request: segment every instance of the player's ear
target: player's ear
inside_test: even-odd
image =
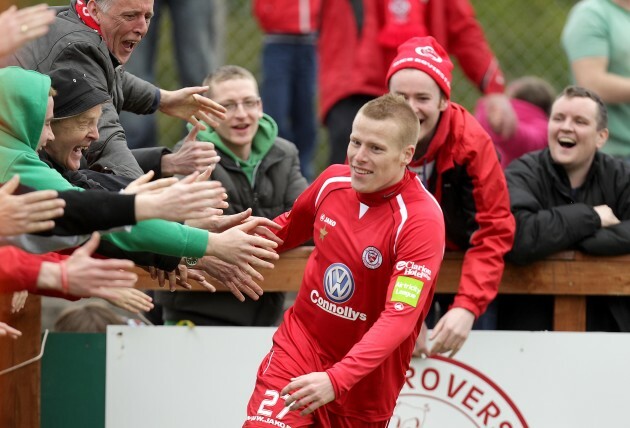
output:
[[[401,163],[403,166],[407,166],[412,161],[414,153],[415,153],[415,146],[413,145],[408,145],[404,147],[404,148],[401,155]]]

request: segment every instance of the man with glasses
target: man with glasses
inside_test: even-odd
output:
[[[60,8],[54,22],[46,35],[26,45],[8,60],[9,65],[15,65],[47,74],[57,69],[68,68],[79,71],[98,89],[109,94],[112,102],[104,105],[99,127],[100,138],[92,145],[85,156],[91,169],[108,170],[118,175],[136,178],[145,170],[152,169],[158,175],[189,174],[197,158],[208,159],[207,155],[197,147],[188,146],[177,155],[167,153],[161,148],[154,148],[132,154],[127,147],[125,134],[119,120],[118,114],[122,109],[139,114],[150,114],[159,110],[166,114],[186,120],[194,124],[200,119],[213,126],[224,117],[222,107],[199,94],[207,88],[191,87],[173,91],[163,90],[126,72],[123,67],[130,57],[137,45],[146,34],[153,14],[153,0],[71,0],[69,7]]]
[[[197,140],[207,142],[208,147],[216,149],[221,159],[212,173],[211,179],[220,181],[228,194],[229,207],[223,214],[235,214],[251,208],[253,215],[272,219],[291,209],[296,198],[307,186],[307,181],[301,174],[298,151],[294,144],[278,137],[277,123],[269,116],[264,114],[257,83],[253,75],[247,70],[239,66],[227,65],[219,68],[204,80],[203,85],[209,88],[205,95],[214,99],[226,109],[226,119],[213,129],[208,127],[198,133]],[[189,320],[198,325],[222,325],[265,326],[274,325],[281,315],[285,298],[284,293],[264,293],[258,301],[248,300],[244,302],[238,302],[226,293],[217,293],[211,296],[199,293],[162,292],[155,298],[163,307],[163,317],[166,324],[174,324],[181,320]],[[198,227],[205,227],[203,223],[189,223]]]

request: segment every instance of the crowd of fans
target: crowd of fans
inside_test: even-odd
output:
[[[306,269],[305,285],[329,281],[329,269],[317,276],[327,242],[335,242],[350,255],[354,251],[317,224],[321,206],[337,209],[329,190],[340,183],[352,183],[335,189],[358,195],[361,219],[387,188],[404,196],[429,191],[442,210],[445,236],[426,237],[436,246],[465,253],[457,294],[433,296],[430,268],[426,293],[396,301],[395,311],[418,305],[406,337],[395,344],[385,324],[393,319],[387,305],[374,315],[353,348],[329,361],[303,362],[317,371],[290,383],[288,403],[320,418],[339,418],[349,407],[331,405],[329,415],[317,409],[360,384],[345,360],[366,358],[368,343],[382,360],[445,353],[452,357],[462,348],[472,328],[552,330],[553,312],[550,296],[497,296],[506,261],[524,265],[569,248],[600,256],[630,253],[630,58],[624,46],[630,27],[630,0],[581,0],[570,13],[562,37],[576,85],[558,91],[538,76],[525,76],[507,83],[468,0],[409,2],[398,0],[366,0],[254,1],[253,12],[264,31],[262,92],[250,71],[235,65],[219,66],[210,51],[209,31],[202,34],[208,57],[182,53],[196,43],[177,43],[179,63],[197,79],[180,90],[166,91],[129,72],[126,65],[149,30],[154,13],[152,0],[71,0],[69,7],[11,7],[0,14],[0,181],[0,292],[13,293],[15,310],[22,306],[27,292],[74,300],[95,296],[132,312],[150,311],[154,305],[150,296],[133,288],[136,264],[174,291],[196,280],[207,292],[159,292],[156,296],[166,325],[188,321],[200,325],[277,325],[286,305],[284,293],[262,293],[258,268],[271,268],[280,251],[313,239],[318,267]],[[587,300],[587,331],[630,331],[630,297],[593,297]],[[127,134],[119,116],[124,111],[147,116],[159,111],[187,122],[188,134],[171,150],[156,145],[152,122]],[[320,119],[328,130],[332,164],[349,164],[348,171],[331,167],[319,179],[314,175],[315,95],[319,94]],[[395,243],[386,255],[371,245],[356,257],[369,269],[376,269],[386,260],[397,279],[396,253],[416,255],[408,238],[376,231]],[[482,94],[473,115],[451,98],[452,55]],[[383,141],[379,126],[406,127],[391,111],[415,115],[420,130],[400,133],[402,141],[414,134],[414,145],[393,149]],[[293,335],[305,310],[299,294],[280,331],[280,343]],[[70,312],[57,323],[67,330],[100,331],[109,321],[70,322]],[[384,293],[393,300],[403,285],[383,277]],[[205,274],[221,281],[233,293],[215,293]],[[97,319],[117,321],[96,305],[76,313],[94,312]],[[18,338],[21,332],[0,321],[0,334]],[[380,349],[373,332],[388,332],[387,348]],[[387,405],[371,416],[374,426],[382,426]],[[332,277],[341,288],[350,262]],[[269,388],[275,381],[259,376],[257,388]],[[352,287],[366,287],[355,267]],[[401,190],[409,181],[419,182],[417,190]],[[297,223],[309,233],[288,234]],[[328,210],[320,218],[336,228]],[[437,276],[434,256],[425,256]],[[317,330],[303,331],[324,342]],[[245,426],[257,426],[254,412]],[[425,319],[432,330],[429,349]],[[418,247],[424,238],[412,229]],[[134,137],[134,149],[129,149],[127,135]],[[259,402],[251,401],[249,411],[257,410]],[[296,219],[288,214],[296,203]],[[407,232],[404,220],[396,230]]]

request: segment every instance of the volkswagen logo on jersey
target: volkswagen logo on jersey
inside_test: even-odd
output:
[[[355,286],[352,274],[349,268],[345,265],[341,263],[334,263],[327,268],[324,277],[324,290],[328,299],[336,303],[343,303],[349,300],[353,296]]]

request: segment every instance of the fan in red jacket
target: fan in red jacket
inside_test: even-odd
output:
[[[507,185],[492,140],[470,113],[461,106],[450,101],[452,64],[447,53],[433,37],[415,37],[402,44],[386,75],[390,92],[404,96],[416,114],[421,125],[421,133],[410,168],[417,173],[440,204],[444,213],[448,249],[465,250],[462,272],[458,290],[451,307],[435,326],[431,337],[436,340],[430,353],[451,352],[451,357],[463,346],[475,319],[481,315],[496,296],[504,268],[504,256],[512,247],[515,230],[515,221],[511,213]],[[426,345],[419,342],[419,352],[427,352]]]
[[[291,210],[274,220],[283,226],[278,235],[285,241],[281,249],[286,250],[313,238],[315,249],[309,258],[296,302],[285,314],[284,320],[274,336],[272,349],[260,366],[254,392],[248,404],[245,427],[312,426],[333,428],[342,427],[382,428],[387,425],[404,382],[414,345],[431,302],[444,250],[444,223],[439,205],[407,166],[412,158],[419,129],[413,112],[400,97],[387,95],[367,103],[357,114],[347,152],[350,165],[332,165],[299,196]]]
[[[132,261],[125,260],[92,258],[91,255],[97,247],[99,242],[99,236],[96,232],[91,239],[70,256],[53,253],[34,255],[13,247],[0,247],[0,292],[4,293],[23,290],[52,297],[62,297],[72,301],[82,297],[97,297],[116,300],[120,297],[112,291],[110,287],[132,287],[137,279],[137,274],[127,271],[134,266]],[[18,331],[0,322],[0,336],[7,334],[15,338],[19,335]]]
[[[319,76],[320,94],[320,117],[328,129],[331,149],[331,163],[343,163],[352,119],[363,103],[386,92],[385,75],[398,46],[409,38],[416,36],[432,36],[449,52],[457,57],[458,62],[469,79],[486,97],[491,125],[495,131],[506,137],[511,135],[516,125],[516,119],[508,99],[504,94],[504,80],[500,67],[485,38],[469,0],[360,0],[356,1],[340,0],[322,0],[319,48],[320,72]]]

